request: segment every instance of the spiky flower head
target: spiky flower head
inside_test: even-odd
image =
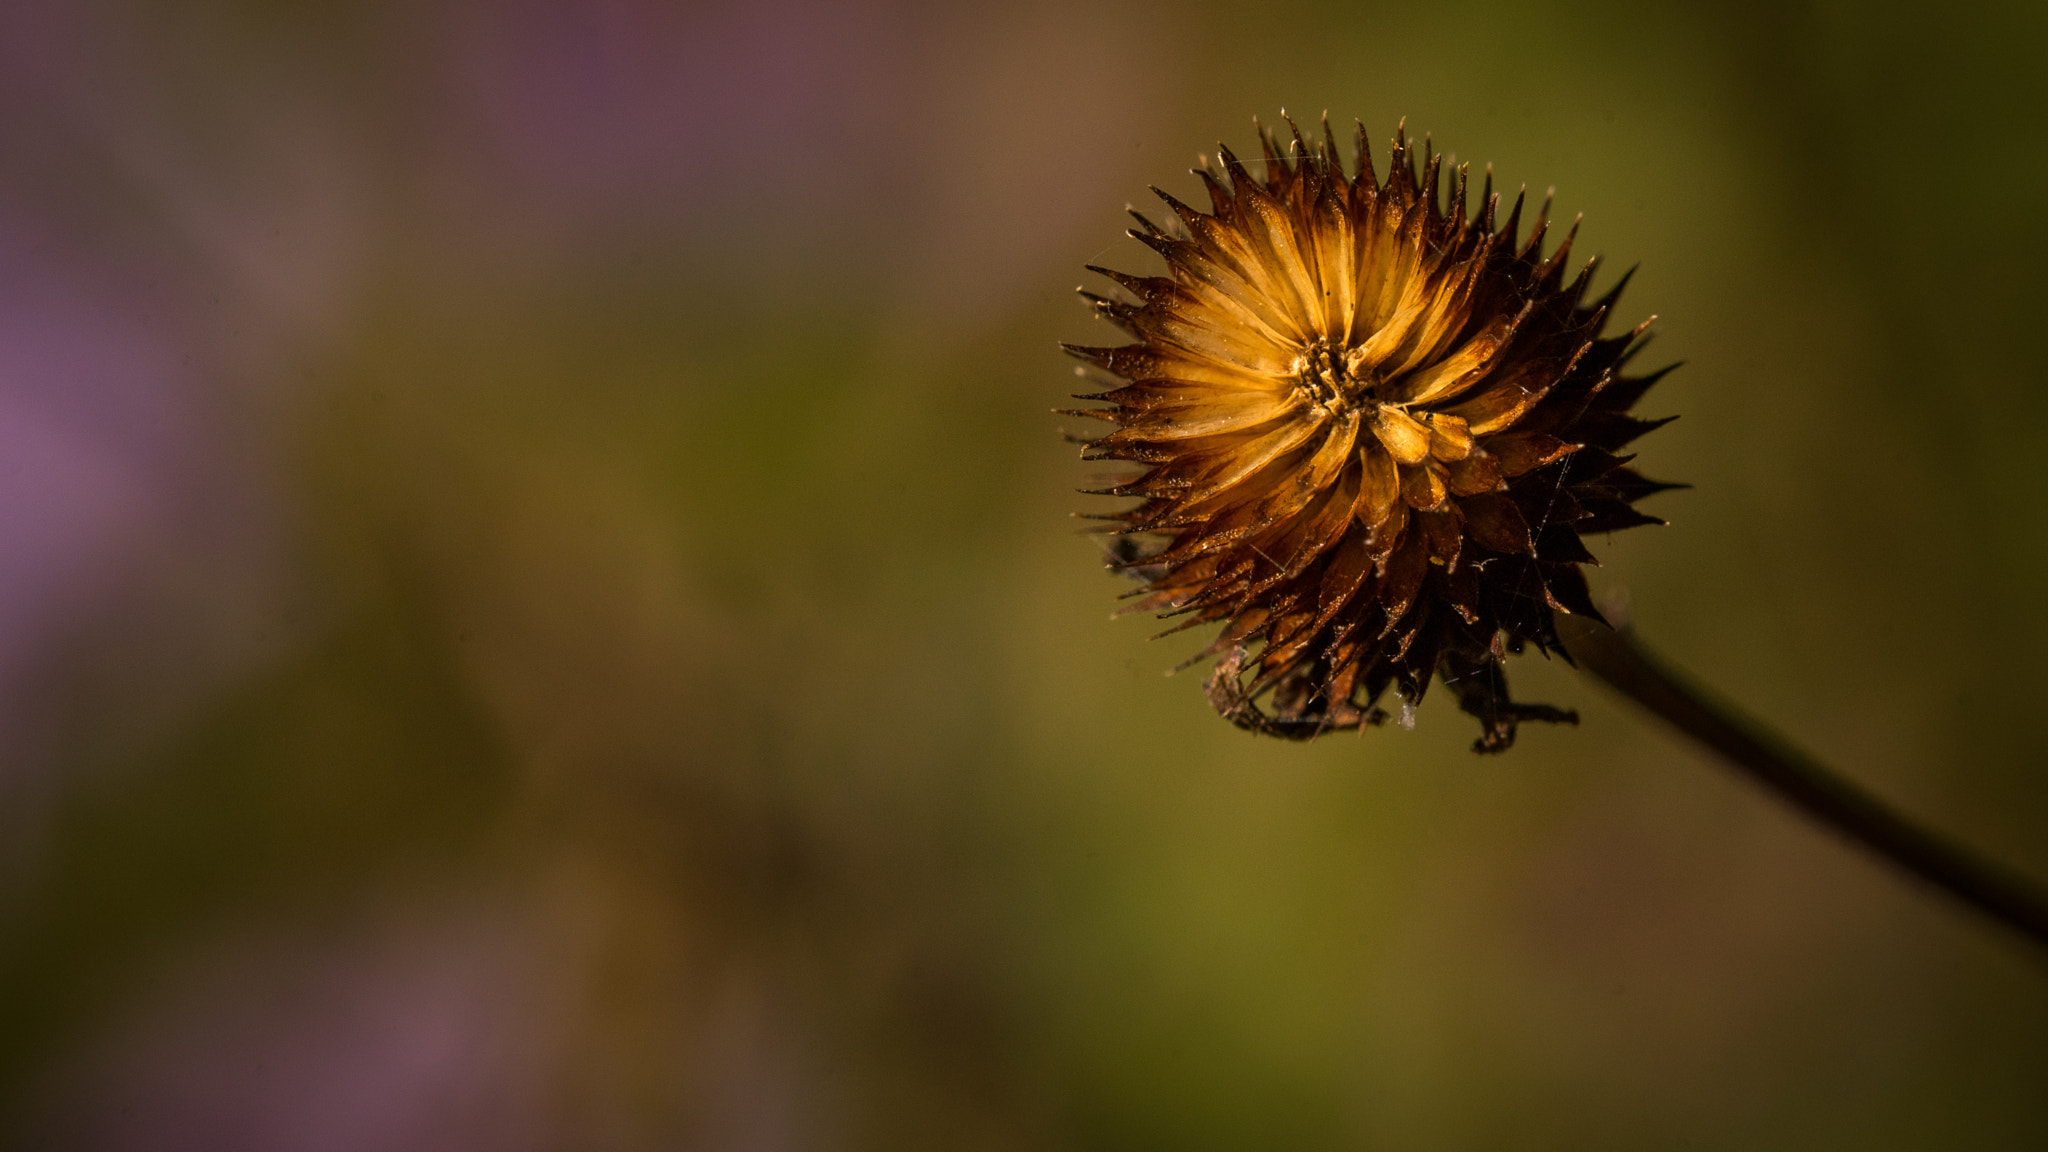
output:
[[[1618,451],[1657,424],[1627,414],[1656,377],[1623,374],[1645,326],[1605,339],[1600,332],[1622,285],[1587,300],[1594,261],[1566,281],[1571,235],[1543,255],[1548,200],[1520,241],[1521,195],[1501,224],[1489,169],[1475,215],[1467,215],[1467,167],[1444,168],[1425,140],[1419,172],[1404,131],[1396,131],[1386,181],[1376,178],[1363,126],[1357,131],[1357,171],[1348,175],[1325,117],[1321,143],[1310,147],[1292,121],[1286,146],[1261,127],[1261,177],[1224,148],[1198,171],[1212,202],[1206,213],[1156,189],[1179,223],[1164,230],[1139,213],[1132,235],[1165,258],[1165,276],[1133,276],[1090,266],[1132,297],[1084,296],[1137,342],[1119,347],[1067,347],[1116,386],[1080,398],[1113,405],[1081,412],[1118,425],[1083,453],[1144,466],[1098,493],[1138,499],[1136,506],[1109,515],[1113,563],[1145,584],[1132,607],[1224,626],[1200,658],[1219,657],[1207,691],[1213,705],[1242,728],[1296,739],[1383,721],[1386,690],[1397,693],[1404,723],[1436,675],[1481,722],[1480,752],[1507,749],[1521,720],[1575,721],[1572,712],[1511,701],[1501,665],[1527,645],[1559,652],[1554,612],[1596,615],[1580,565],[1593,560],[1580,537],[1658,521],[1631,506],[1662,486],[1641,477]]]

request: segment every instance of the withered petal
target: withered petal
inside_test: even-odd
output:
[[[1509,433],[1491,437],[1484,444],[1486,451],[1495,458],[1504,477],[1511,479],[1558,460],[1572,452],[1577,446],[1545,433]]]
[[[1417,512],[1414,518],[1428,549],[1431,563],[1449,570],[1456,567],[1460,554],[1464,537],[1463,525],[1455,504],[1440,512]]]
[[[1470,496],[1501,490],[1506,484],[1498,463],[1490,454],[1475,453],[1445,465],[1446,483],[1454,494],[1460,496]]]
[[[1399,547],[1385,559],[1378,586],[1378,599],[1386,611],[1389,629],[1404,616],[1414,602],[1429,571],[1429,548],[1421,533],[1407,533]]]
[[[1490,493],[1472,496],[1459,501],[1468,534],[1478,543],[1497,552],[1513,554],[1533,553],[1534,547],[1528,524],[1514,501],[1504,494]]]

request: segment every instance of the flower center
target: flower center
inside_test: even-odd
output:
[[[1313,407],[1330,415],[1350,410],[1356,404],[1359,396],[1370,388],[1372,381],[1354,376],[1345,365],[1345,350],[1322,338],[1316,338],[1296,360],[1295,384]]]

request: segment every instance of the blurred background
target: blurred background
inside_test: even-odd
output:
[[[2048,614],[2048,371],[2043,368],[2048,10],[2034,4],[1201,4],[572,0],[20,2],[0,4],[0,1147],[31,1149],[2007,1149],[2048,1145],[2048,966],[2024,945],[1836,844],[1560,665],[1520,660],[1518,694],[1581,709],[1580,729],[1530,728],[1506,758],[1471,756],[1472,723],[1439,696],[1417,726],[1294,746],[1251,738],[1210,715],[1196,675],[1161,676],[1201,643],[1108,616],[1120,587],[1069,518],[1089,470],[1057,436],[1071,372],[1054,341],[1107,339],[1070,294],[1085,262],[1146,269],[1121,213],[1223,139],[1251,148],[1250,116],[1363,117],[1383,153],[1395,121],[1587,218],[1580,249],[1640,267],[1622,317],[1663,316],[1646,364],[1687,361],[1642,407],[1684,418],[1640,445],[1650,474],[1697,485],[1648,506],[1673,522],[1600,542],[1596,592],[1623,597],[1650,642],[1881,793],[2019,866],[2048,877],[2048,789],[2039,738]]]

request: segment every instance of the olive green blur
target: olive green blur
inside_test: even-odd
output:
[[[1566,667],[1530,654],[1509,668],[1518,697],[1579,709],[1579,728],[1526,727],[1507,756],[1472,756],[1470,722],[1441,691],[1398,727],[1296,745],[1250,737],[1210,713],[1197,672],[1163,675],[1204,641],[1112,612],[1125,589],[1072,512],[1107,509],[1053,410],[1080,388],[1056,343],[1114,341],[1072,294],[1086,264],[1153,267],[1122,228],[1150,184],[1197,196],[1188,168],[1219,140],[1252,148],[1251,116],[1365,120],[1383,160],[1395,124],[1584,220],[1576,249],[1635,273],[1617,321],[1660,316],[1639,367],[1684,361],[1636,410],[1681,419],[1636,444],[1643,472],[1694,486],[1641,504],[1671,524],[1598,539],[1593,583],[1658,650],[1884,797],[2038,877],[2048,877],[2048,778],[2041,749],[2048,640],[2048,277],[2048,8],[2030,4],[1027,4],[826,8],[596,4],[626,65],[586,125],[554,98],[477,109],[557,66],[611,73],[514,26],[553,5],[142,4],[99,5],[78,79],[143,95],[1,102],[0,172],[33,218],[229,287],[183,300],[207,442],[240,462],[249,559],[194,570],[175,541],[128,561],[117,592],[42,648],[29,679],[40,768],[13,781],[0,892],[0,1147],[156,1147],[98,1113],[117,1106],[259,1135],[299,1093],[255,1069],[278,1052],[332,1051],[387,987],[451,989],[449,1056],[401,1079],[471,1102],[428,1127],[438,1148],[1019,1150],[2006,1149],[2048,1146],[2048,957],[1837,843]],[[724,38],[779,65],[681,89],[674,115],[608,118],[670,77],[654,44]],[[322,244],[345,252],[323,290],[268,301],[238,252],[292,284]],[[203,250],[194,195],[254,245]]]

